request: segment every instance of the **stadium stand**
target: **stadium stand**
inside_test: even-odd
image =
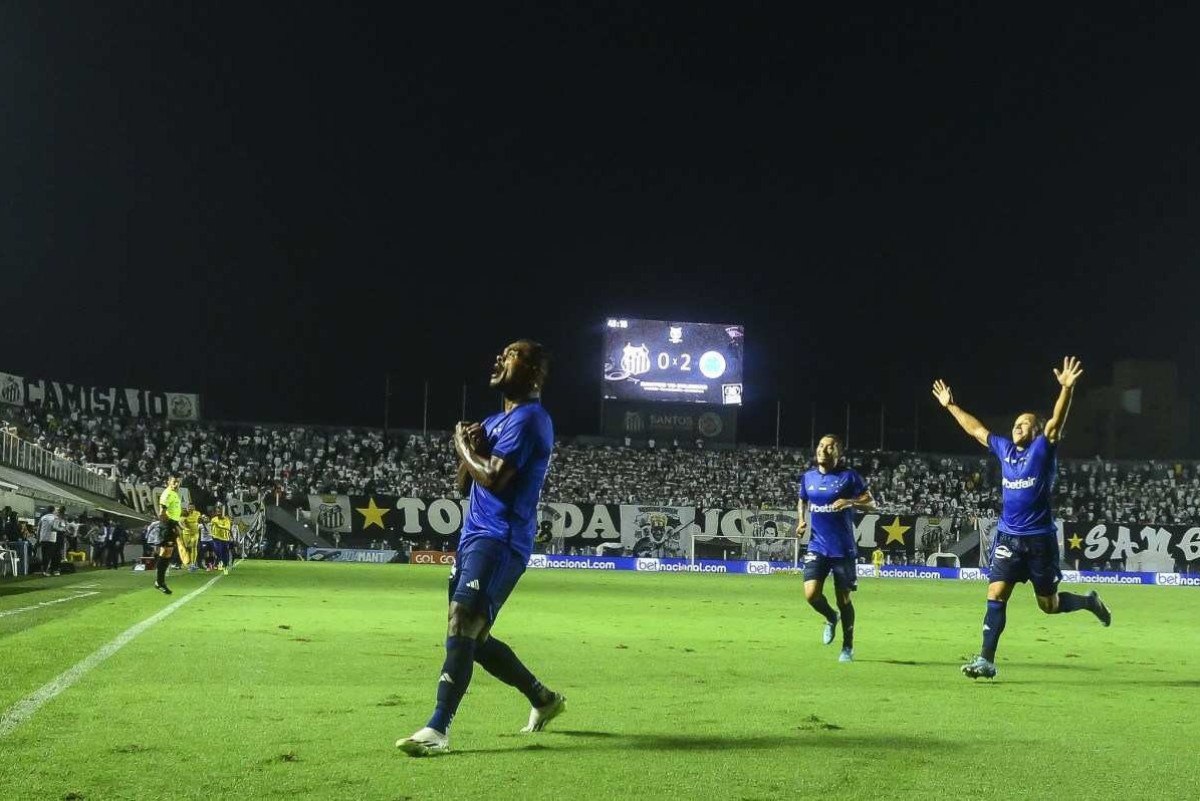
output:
[[[170,423],[142,418],[124,419],[73,413],[59,417],[34,406],[24,408],[16,425],[24,437],[75,463],[112,471],[119,480],[156,485],[169,473],[180,472],[187,487],[200,496],[223,497],[224,493],[268,492],[277,506],[303,507],[309,494],[381,494],[424,497],[456,497],[453,482],[456,461],[446,432],[424,437],[412,432],[393,432],[387,443],[380,429],[222,423]],[[652,449],[588,443],[559,440],[543,497],[545,501],[665,504],[731,508],[789,508],[795,504],[795,478],[812,458],[809,450],[744,447],[732,450]],[[1200,471],[1195,463],[1176,461],[1109,461],[1062,458],[1056,494],[1056,511],[1063,520],[1103,519],[1162,524],[1200,522]],[[848,454],[850,463],[870,480],[883,512],[948,517],[994,516],[999,506],[999,478],[994,460],[984,452],[976,456],[860,451]]]

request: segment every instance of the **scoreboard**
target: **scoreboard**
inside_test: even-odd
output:
[[[686,402],[738,405],[742,403],[743,344],[745,328],[741,325],[609,318],[605,325],[603,393],[604,399]]]

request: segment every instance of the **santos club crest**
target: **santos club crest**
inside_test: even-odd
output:
[[[631,375],[639,375],[650,371],[650,362],[648,349],[645,343],[637,347],[627,344],[623,349],[621,361],[621,367],[623,371]]]

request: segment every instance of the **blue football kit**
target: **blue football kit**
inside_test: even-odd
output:
[[[991,433],[988,438],[988,448],[1000,461],[1002,473],[1002,506],[996,539],[991,550],[990,580],[1017,583],[1030,581],[1038,595],[1047,596],[1054,595],[1061,577],[1059,549],[1051,505],[1052,493],[1057,473],[1057,448],[1041,433],[1026,448],[1018,448],[1010,439]]]
[[[809,504],[810,522],[810,540],[805,558],[804,580],[824,580],[832,571],[835,579],[835,588],[841,590],[853,590],[857,588],[856,564],[857,544],[854,529],[853,511],[849,507],[835,512],[832,505],[837,499],[855,499],[867,491],[867,484],[855,470],[843,467],[823,473],[817,468],[812,468],[801,476],[798,489],[798,497]]]
[[[516,472],[502,489],[494,493],[476,483],[471,488],[469,509],[461,533],[449,590],[451,599],[486,614],[492,622],[524,571],[534,544],[537,504],[548,469],[553,447],[552,419],[538,400],[530,400],[488,418],[482,424],[491,455],[502,458]]]

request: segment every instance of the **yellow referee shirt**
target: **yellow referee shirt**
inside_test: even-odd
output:
[[[164,490],[160,496],[159,504],[165,512],[168,518],[177,522],[181,519],[182,513],[181,499],[177,491],[168,488]]]

